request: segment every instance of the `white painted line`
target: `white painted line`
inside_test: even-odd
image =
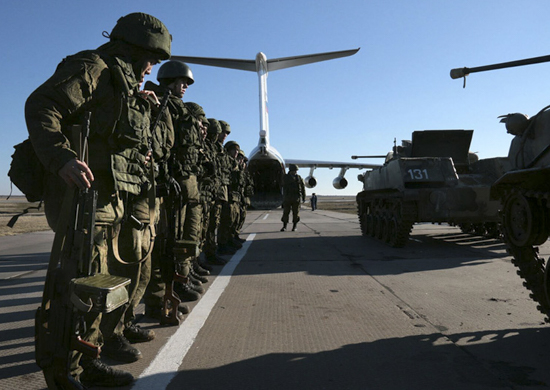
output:
[[[269,213],[267,213],[263,218],[263,220],[267,219],[269,215]]]
[[[255,237],[255,234],[250,234],[243,246],[231,259],[223,268],[210,287],[182,324],[166,343],[151,363],[142,373],[133,386],[131,390],[141,390],[162,389],[166,388],[172,379],[176,376],[184,358],[196,339],[198,333],[206,321],[214,306],[227,286],[236,267],[243,258]]]

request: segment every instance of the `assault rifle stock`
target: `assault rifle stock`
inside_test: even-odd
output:
[[[36,362],[43,371],[48,389],[85,389],[71,373],[71,364],[76,352],[95,358],[99,358],[100,348],[81,339],[86,330],[85,314],[92,312],[110,312],[128,301],[128,294],[125,286],[131,282],[125,278],[101,274],[92,274],[93,249],[97,198],[97,191],[92,188],[84,190],[68,188],[65,194],[50,257],[41,305],[37,311],[35,321],[35,342]],[[87,138],[89,131],[89,113],[87,113],[85,126],[73,126],[73,134],[76,134],[76,146],[73,146],[82,161],[87,161]]]

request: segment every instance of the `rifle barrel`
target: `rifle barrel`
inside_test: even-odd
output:
[[[451,69],[450,73],[451,79],[456,79],[464,77],[471,73],[493,70],[534,64],[545,62],[550,62],[550,54],[545,56],[535,57],[526,59],[513,61],[470,68],[467,67]]]

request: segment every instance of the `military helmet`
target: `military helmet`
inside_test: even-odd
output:
[[[218,122],[220,123],[223,132],[226,132],[227,134],[231,133],[231,129],[229,124],[225,121],[222,120]]]
[[[185,102],[184,104],[193,116],[202,121],[202,117],[205,117],[205,113],[203,109],[199,104],[192,102]]]
[[[208,134],[220,134],[222,131],[219,121],[214,118],[208,118],[209,125],[208,128]]]
[[[188,65],[180,61],[174,60],[170,60],[161,65],[158,71],[157,75],[157,79],[160,83],[161,80],[172,79],[185,78],[189,79],[188,85],[194,84],[194,79],[191,70]]]
[[[296,164],[289,164],[288,168],[290,172],[291,171],[298,171],[299,168],[298,167]]]
[[[237,150],[240,150],[240,148],[239,144],[235,141],[227,141],[229,142],[225,143],[224,148],[227,150],[229,150],[233,148],[237,148]]]
[[[166,26],[158,19],[150,15],[143,13],[132,13],[118,19],[117,23],[109,35],[110,40],[121,40],[129,44],[137,46],[158,55],[159,59],[164,60],[169,59],[171,55],[171,42],[172,38]]]

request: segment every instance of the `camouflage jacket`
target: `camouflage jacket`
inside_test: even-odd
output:
[[[53,76],[36,89],[28,98],[25,107],[25,114],[29,135],[37,155],[47,170],[61,185],[50,189],[61,195],[64,190],[64,182],[58,180],[57,171],[77,155],[70,144],[69,127],[74,124],[82,124],[85,112],[91,112],[89,147],[89,165],[95,177],[94,186],[99,191],[98,208],[109,202],[111,194],[117,191],[124,191],[136,195],[140,194],[147,181],[145,162],[145,155],[148,149],[146,141],[150,136],[150,106],[138,93],[138,82],[132,68],[132,64],[121,58],[96,51],[82,51],[66,58],[58,66]]]
[[[304,182],[300,175],[297,174],[293,175],[288,173],[284,176],[283,187],[283,198],[285,202],[300,202],[305,200],[305,187]]]

